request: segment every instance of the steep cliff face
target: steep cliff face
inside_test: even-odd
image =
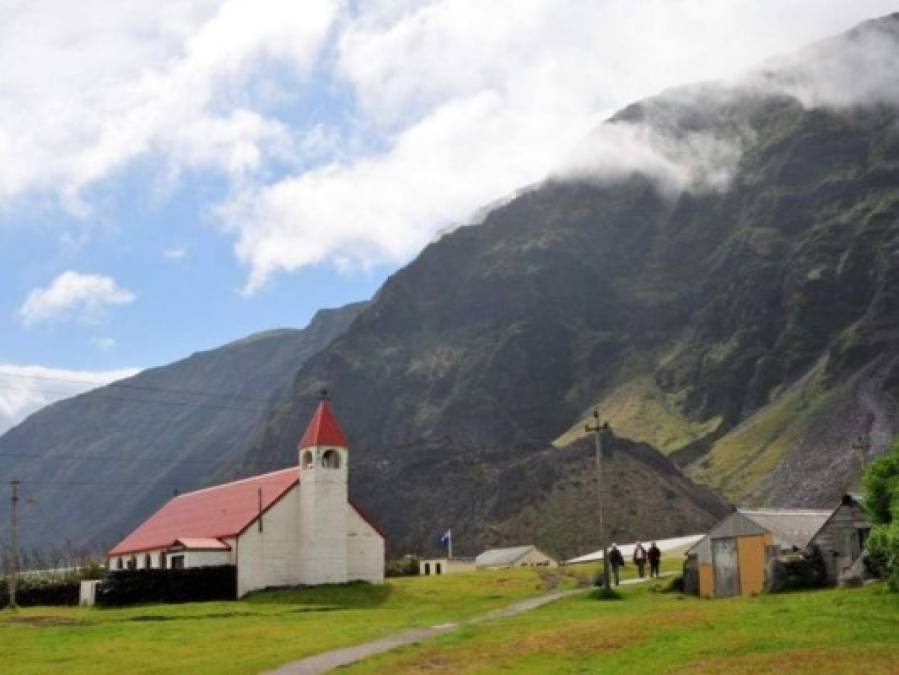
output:
[[[438,515],[470,507],[471,540],[490,543],[528,512],[554,532],[563,532],[556,499],[562,484],[575,495],[572,519],[589,522],[592,504],[587,484],[573,481],[585,467],[573,465],[559,475],[545,450],[553,441],[563,447],[583,437],[582,416],[597,403],[619,436],[654,445],[673,456],[694,477],[739,502],[825,504],[854,482],[860,464],[851,442],[860,435],[868,458],[883,449],[896,428],[897,348],[896,264],[899,248],[899,136],[896,106],[886,99],[837,106],[811,104],[757,78],[740,84],[689,86],[628,107],[608,123],[660,138],[668,160],[690,159],[679,184],[649,167],[593,179],[588,172],[549,181],[489,213],[482,223],[446,235],[390,279],[348,332],[299,370],[292,400],[270,418],[264,439],[250,456],[276,464],[290,457],[294,440],[318,388],[329,387],[353,442],[353,488],[378,506],[399,547],[415,545],[424,529],[444,526]],[[541,477],[517,502],[518,515],[463,495],[497,495],[496,471],[529,462]],[[807,52],[833,63],[858,39],[855,33]],[[897,50],[897,16],[859,29],[875,32]],[[621,513],[621,536],[642,536],[642,514]],[[553,542],[567,553],[580,546],[575,532],[567,532]],[[799,61],[764,80],[795,81]],[[383,480],[414,468],[415,481],[396,486]],[[692,520],[693,530],[709,523],[709,510]],[[454,476],[451,488],[441,488],[447,471]],[[686,493],[671,503],[681,509]]]
[[[110,546],[170,497],[174,490],[185,491],[237,475],[247,447],[255,443],[268,410],[291,397],[293,374],[310,355],[322,349],[351,323],[364,304],[360,303],[335,310],[322,310],[304,330],[285,329],[263,332],[160,368],[149,369],[134,377],[46,407],[0,437],[0,475],[20,478],[29,506],[22,512],[21,540],[23,547],[63,546],[67,540],[78,546]],[[0,540],[6,539],[8,518],[0,519]]]

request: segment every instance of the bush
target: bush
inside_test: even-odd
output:
[[[418,576],[419,572],[419,559],[414,556],[405,556],[402,558],[388,561],[385,568],[385,576],[390,577]]]
[[[96,604],[106,606],[118,606],[143,603],[176,603],[217,600],[236,600],[237,586],[236,567],[228,565],[180,569],[147,569],[115,571],[110,573],[97,588]]]
[[[34,579],[22,578],[17,585],[16,598],[17,605],[23,607],[43,605],[77,605],[79,601],[80,585],[78,581],[72,580],[44,579]],[[8,583],[4,580],[3,585],[0,589],[0,608],[8,606],[9,602],[9,594]]]
[[[899,592],[899,441],[891,452],[875,460],[867,469],[863,478],[865,490],[865,506],[873,525],[871,534],[866,543],[866,549],[872,561],[877,561],[886,576],[890,589]]]
[[[822,554],[816,545],[801,554],[795,553],[769,560],[766,590],[770,592],[779,592],[793,590],[822,588],[829,585],[826,568]]]

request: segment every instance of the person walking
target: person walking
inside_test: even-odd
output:
[[[652,542],[647,555],[650,566],[650,577],[660,577],[660,568],[661,552],[659,548],[657,547],[656,542]]]
[[[639,577],[643,578],[645,575],[645,569],[647,558],[647,553],[641,542],[637,541],[633,555],[633,560],[638,570]]]
[[[615,587],[620,584],[619,569],[625,565],[624,559],[616,544],[613,543],[609,552],[609,562],[614,580]]]

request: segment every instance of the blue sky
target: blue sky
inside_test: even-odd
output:
[[[487,3],[473,0],[306,0],[301,3],[228,0],[110,2],[106,0],[0,0],[0,260],[0,431],[58,395],[27,375],[101,382],[273,327],[303,327],[316,310],[370,297],[384,279],[447,227],[466,222],[479,207],[565,168],[583,149],[583,141],[610,113],[634,100],[684,82],[735,76],[761,61],[898,8],[897,1],[700,0],[512,0]],[[591,163],[622,161],[609,152]]]

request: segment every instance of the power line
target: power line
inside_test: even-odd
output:
[[[234,405],[227,405],[209,402],[179,401],[173,401],[157,399],[151,399],[105,395],[95,390],[90,392],[79,392],[82,393],[90,393],[92,400],[105,400],[119,402],[127,402],[176,406],[181,406],[222,410],[232,410],[244,412],[252,412],[257,413],[270,409],[264,405],[260,405],[256,407],[250,407]],[[29,391],[24,388],[6,387],[0,386],[0,389],[23,391]],[[80,393],[73,392],[57,392],[50,393],[58,393],[74,397]]]
[[[268,402],[266,398],[253,397],[240,394],[230,394],[200,390],[192,390],[178,389],[145,385],[128,384],[123,382],[117,381],[105,384],[89,380],[82,380],[39,375],[6,372],[0,370],[0,377],[15,377],[25,379],[59,382],[60,383],[90,385],[97,388],[114,388],[170,393],[215,397],[239,398],[245,400],[266,403]]]

